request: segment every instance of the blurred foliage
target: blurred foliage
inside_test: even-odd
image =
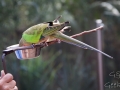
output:
[[[67,35],[70,35],[94,28],[96,27],[94,23],[95,19],[102,19],[105,26],[104,31],[102,31],[103,37],[102,39],[104,52],[109,54],[114,57],[115,61],[103,56],[103,60],[104,66],[103,65],[104,73],[104,83],[120,81],[120,80],[109,76],[112,71],[119,71],[120,67],[120,39],[120,26],[119,28],[120,20],[120,0],[0,0],[0,36],[1,40],[0,41],[1,45],[0,50],[1,51],[0,55],[2,55],[2,50],[11,45],[18,43],[20,38],[21,38],[22,32],[32,25],[37,24],[43,22],[50,21],[54,20],[57,16],[62,15],[61,21],[65,21],[69,20],[72,27],[71,32],[66,32]],[[71,45],[66,44],[62,42],[61,44],[57,44],[44,48],[41,53],[41,56],[35,59],[31,60],[21,61],[17,60],[14,54],[12,54],[6,57],[8,71],[14,75],[15,79],[20,90],[77,90],[98,90],[97,80],[98,82],[97,73],[97,55],[94,51],[80,49]],[[96,47],[96,33],[92,33],[76,38],[81,40],[95,47]],[[117,88],[113,88],[112,90],[117,90]],[[110,88],[105,88],[107,90]]]

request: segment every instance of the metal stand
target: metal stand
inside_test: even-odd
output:
[[[4,52],[2,56],[2,61],[3,69],[5,73],[6,75],[7,73],[6,64],[5,60],[5,56],[6,56]]]

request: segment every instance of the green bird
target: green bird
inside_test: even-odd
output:
[[[73,38],[62,33],[61,30],[64,31],[64,29],[68,29],[71,27],[67,25],[70,23],[68,21],[63,23],[61,23],[57,20],[61,17],[58,17],[58,18],[51,22],[47,22],[36,25],[33,26],[29,28],[25,31],[24,31],[21,39],[19,43],[19,46],[25,46],[32,45],[37,43],[48,42],[56,39],[70,44],[86,49],[94,50],[95,51],[101,53],[106,56],[110,58],[114,58],[109,55],[89,45],[85,43]],[[42,38],[42,35],[44,38],[43,42],[41,36]]]
[[[40,41],[42,36],[46,38],[46,42],[49,41],[50,41],[50,36],[56,32],[57,31],[61,30],[62,29],[67,25],[68,25],[69,22],[59,23],[58,20],[55,19],[53,22],[47,22],[35,25],[29,28],[25,31],[23,32],[22,37],[19,42],[19,46],[27,46],[32,45],[38,43],[40,42],[38,41]],[[60,24],[57,24],[58,23]]]

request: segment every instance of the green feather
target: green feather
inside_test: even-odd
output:
[[[22,37],[26,42],[33,43],[37,43],[40,39],[44,30],[48,25],[49,24],[37,24],[39,25],[35,25],[26,30],[23,34]]]
[[[34,34],[36,35],[31,35],[24,33],[23,33],[22,37],[25,41],[30,43],[34,43],[38,42],[41,37],[42,33],[42,32],[38,35]]]

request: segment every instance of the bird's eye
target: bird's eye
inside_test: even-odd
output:
[[[53,22],[46,22],[49,23],[49,26],[53,26]]]

